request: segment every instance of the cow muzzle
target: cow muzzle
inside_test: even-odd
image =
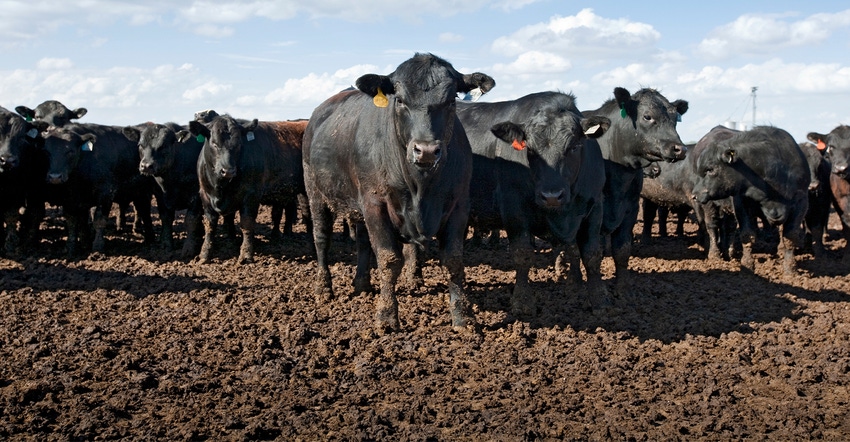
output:
[[[18,164],[18,160],[16,156],[10,156],[6,157],[0,157],[0,171],[8,171],[14,169]]]
[[[218,174],[219,174],[219,178],[224,179],[232,179],[236,177],[237,175],[237,168],[233,167],[222,167],[224,168],[220,168]]]
[[[551,191],[539,191],[537,198],[537,203],[541,208],[553,210],[561,208],[565,202],[566,193],[562,188],[561,190]]]
[[[47,176],[47,182],[50,184],[62,184],[66,182],[68,178],[66,174],[60,173],[49,173]]]
[[[421,169],[428,169],[436,166],[442,158],[443,151],[441,142],[414,142],[412,150],[412,159],[414,164]]]

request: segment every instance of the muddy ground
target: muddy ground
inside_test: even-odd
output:
[[[204,265],[171,259],[156,247],[143,246],[138,237],[111,233],[105,255],[67,261],[60,220],[48,222],[40,248],[29,256],[0,261],[0,439],[13,440],[507,440],[848,440],[850,434],[850,268],[841,265],[840,224],[833,213],[827,238],[828,258],[816,262],[809,253],[798,254],[800,275],[786,278],[766,246],[758,250],[756,275],[742,274],[734,262],[705,262],[690,223],[684,238],[654,238],[651,244],[638,244],[631,262],[638,302],[620,302],[604,315],[584,310],[580,292],[555,281],[552,253],[541,242],[532,279],[541,311],[531,322],[515,320],[508,311],[513,276],[505,238],[497,245],[466,247],[467,288],[479,325],[475,332],[454,332],[450,326],[442,272],[431,259],[425,269],[426,285],[399,292],[402,332],[380,336],[372,331],[373,306],[369,295],[352,295],[353,245],[340,235],[333,245],[335,299],[318,301],[313,298],[314,251],[302,225],[292,237],[270,243],[267,211],[262,211],[255,264],[236,265],[237,244],[218,249],[212,263]],[[606,281],[612,277],[613,262],[607,257],[603,263]]]

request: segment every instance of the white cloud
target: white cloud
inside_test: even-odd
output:
[[[208,81],[203,84],[197,86],[186,90],[182,95],[183,98],[193,103],[198,103],[221,95],[231,90],[232,86],[228,84],[223,84],[213,81]]]
[[[746,14],[739,17],[734,21],[714,29],[709,36],[701,41],[696,49],[698,53],[711,59],[720,59],[743,55],[768,54],[782,48],[808,46],[827,40],[836,29],[850,27],[850,9],[833,14],[819,13],[797,21],[788,21],[788,15],[764,14]]]
[[[522,54],[514,61],[509,64],[495,64],[492,69],[494,75],[542,75],[567,72],[571,67],[571,63],[566,59],[558,55],[550,53],[537,51],[530,51]]]
[[[355,84],[357,78],[367,73],[376,72],[376,67],[371,65],[360,65],[337,71],[332,74],[316,74],[312,73],[305,77],[286,80],[283,87],[275,89],[263,97],[263,102],[267,104],[319,103],[328,97]]]
[[[462,35],[450,32],[444,32],[439,35],[438,38],[439,41],[445,43],[455,43],[463,41],[464,37]]]
[[[544,51],[572,57],[586,57],[596,59],[628,55],[651,50],[660,38],[660,34],[651,25],[622,19],[608,19],[594,14],[592,8],[582,10],[574,16],[562,17],[555,16],[547,23],[539,23],[523,27],[510,35],[498,38],[492,45],[491,49],[495,53],[507,55],[517,55],[529,51]]]
[[[73,64],[71,60],[67,58],[43,58],[36,63],[36,68],[42,70],[52,70],[69,69],[73,67]]]

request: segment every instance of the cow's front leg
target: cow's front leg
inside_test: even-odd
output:
[[[214,242],[215,233],[219,218],[219,215],[210,209],[206,209],[204,215],[204,237],[200,253],[198,258],[200,263],[204,264],[209,262]]]
[[[532,316],[536,313],[536,298],[529,285],[528,276],[531,265],[533,254],[530,235],[526,232],[517,233],[513,234],[509,231],[509,237],[512,257],[515,270],[515,284],[511,299],[511,310],[513,314],[519,318],[528,318]]]
[[[240,226],[242,233],[242,243],[240,248],[239,261],[240,264],[252,263],[254,259],[254,243],[255,221],[259,208],[259,204],[246,207],[244,207],[240,213]]]

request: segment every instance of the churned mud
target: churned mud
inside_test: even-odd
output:
[[[71,261],[65,258],[61,219],[44,223],[45,237],[31,256],[0,258],[0,440],[44,440],[161,439],[168,440],[638,440],[712,439],[783,440],[850,439],[850,269],[839,263],[844,244],[836,216],[831,216],[826,259],[816,261],[807,251],[798,254],[799,276],[786,277],[767,245],[756,249],[756,274],[742,273],[734,262],[703,260],[693,224],[687,224],[685,237],[659,238],[635,246],[633,292],[606,311],[585,310],[580,287],[568,287],[555,279],[554,257],[540,240],[530,281],[538,297],[538,313],[532,320],[516,320],[509,312],[513,274],[506,242],[465,247],[466,281],[478,325],[473,330],[453,331],[447,307],[445,275],[433,258],[426,263],[424,286],[399,290],[400,333],[374,333],[372,295],[353,295],[354,244],[340,234],[332,246],[334,299],[313,298],[314,250],[302,224],[292,236],[270,241],[268,211],[262,210],[254,264],[236,265],[239,241],[217,249],[209,265],[178,261],[136,236],[111,232],[105,254]],[[611,282],[614,263],[607,257],[602,263],[606,284]]]

